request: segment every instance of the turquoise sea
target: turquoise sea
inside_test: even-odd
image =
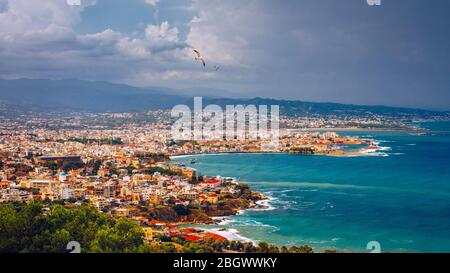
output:
[[[341,135],[355,135],[374,138],[385,148],[372,156],[350,157],[313,156],[278,154],[239,154],[195,156],[199,163],[191,165],[203,174],[238,177],[240,181],[250,184],[252,188],[271,197],[270,210],[248,210],[239,215],[229,217],[219,226],[207,226],[212,229],[225,228],[239,236],[251,239],[256,242],[263,241],[280,245],[310,245],[317,250],[336,249],[340,251],[367,252],[366,246],[369,241],[378,241],[381,245],[382,251],[397,252],[450,252],[450,122],[431,122],[418,124],[430,130],[431,135],[417,136],[405,131],[374,131],[340,132]],[[179,158],[176,161],[189,162],[191,159]]]

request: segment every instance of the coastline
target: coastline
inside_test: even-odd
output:
[[[246,237],[240,234],[239,230],[235,228],[221,227],[231,222],[236,222],[239,220],[231,219],[231,217],[236,216],[242,215],[247,211],[269,211],[277,209],[269,203],[275,199],[271,197],[265,196],[267,199],[260,200],[255,202],[257,206],[246,208],[240,209],[236,214],[224,216],[215,217],[211,217],[214,223],[189,223],[181,225],[189,227],[194,226],[195,228],[204,232],[211,232],[219,235],[225,238],[230,241],[234,241],[247,242],[251,243],[256,246],[259,240],[252,238]],[[281,247],[281,245],[278,246]]]
[[[231,221],[235,221],[225,217],[213,217],[214,221],[216,221],[215,225],[217,225],[217,227],[205,227],[197,225],[194,227],[205,232],[211,232],[219,235],[225,238],[230,241],[250,242],[254,245],[257,245],[257,241],[251,238],[246,237],[240,234],[238,230],[234,228],[225,228],[227,227],[222,228],[219,226],[222,226]]]
[[[188,158],[198,156],[232,155],[247,154],[290,154],[315,155],[341,157],[373,156],[386,156],[382,151],[386,151],[385,147],[380,146],[380,142],[375,140],[370,136],[369,138],[365,137],[360,137],[361,140],[370,141],[365,143],[368,147],[362,147],[358,150],[350,151],[343,149],[337,145],[338,148],[332,148],[325,151],[317,150],[312,153],[307,153],[300,151],[299,152],[293,151],[270,151],[266,150],[256,151],[236,151],[214,152],[209,153],[207,152],[195,153],[179,154],[169,155],[170,160],[184,158]],[[411,128],[358,128],[348,127],[346,128],[311,128],[289,129],[283,129],[292,133],[293,132],[326,131],[357,132],[366,132],[370,134],[370,132],[404,132],[417,133],[419,136],[423,134],[418,132],[422,132],[426,131],[422,128],[415,127]],[[344,145],[352,145],[352,143],[340,143]],[[312,149],[315,149],[313,144]]]
[[[306,128],[290,129],[286,129],[286,131],[335,131],[348,132],[369,131],[377,132],[396,131],[412,131],[421,130],[423,129],[419,127],[407,128],[396,127],[388,128],[366,128],[346,127],[336,127],[334,128]]]
[[[376,144],[377,146],[372,148],[366,147],[362,148],[358,151],[351,152],[345,151],[340,150],[336,152],[311,154],[308,156],[321,156],[344,157],[354,157],[375,156],[379,156],[379,152],[386,151],[386,147],[379,146]],[[280,152],[270,152],[264,151],[266,152],[232,152],[210,153],[186,154],[184,154],[169,156],[170,160],[186,158],[205,156],[210,156],[233,155],[276,155],[274,154],[283,155],[299,155],[298,153]]]
[[[282,152],[223,152],[221,153],[208,153],[188,154],[183,154],[170,156],[168,157],[172,160],[174,159],[187,158],[199,156],[211,156],[230,155],[236,155],[255,154],[288,154],[290,153]]]
[[[276,199],[267,195],[262,192],[256,192],[250,189],[251,191],[259,194],[265,198],[254,202],[254,204],[246,208],[239,209],[235,214],[233,214],[217,217],[211,217],[214,223],[190,223],[203,232],[212,232],[224,237],[228,240],[233,241],[249,242],[255,245],[262,240],[257,238],[247,237],[241,234],[238,228],[226,226],[231,222],[239,222],[238,216],[244,214],[248,211],[271,211],[277,209],[271,203]],[[376,147],[365,147],[356,152],[346,152],[346,154],[332,155],[334,154],[314,154],[316,155],[342,157],[355,157],[378,156],[389,156],[383,152],[391,149],[388,147],[380,146],[380,141],[374,141]],[[238,155],[255,154],[284,154],[288,155],[293,153],[277,152],[266,152],[262,153],[254,152],[250,153],[242,152],[229,152],[227,153],[214,153],[192,154],[188,154],[172,156],[169,158],[172,160],[202,156]]]
[[[262,240],[263,242],[265,238],[257,238],[250,236],[247,231],[245,236],[240,233],[240,228],[229,224],[233,222],[240,222],[239,215],[245,214],[248,211],[269,211],[277,209],[270,204],[274,199],[266,195],[267,199],[255,202],[262,207],[256,208],[252,208],[252,207],[239,210],[237,214],[221,217],[212,217],[216,221],[213,225],[203,224],[197,225],[197,229],[216,233],[230,240],[236,240],[244,242],[250,242],[255,244]],[[342,151],[342,153],[318,153],[313,155],[337,157],[386,157],[390,155],[386,152],[391,150],[391,147],[382,146],[383,141],[372,139],[372,145],[358,149],[357,151]],[[270,155],[275,154],[294,155],[294,153],[284,152],[228,152],[218,153],[183,154],[170,156],[171,160],[204,156],[242,155],[253,154],[257,155],[266,154]],[[348,128],[340,128],[344,131],[398,131],[414,131],[412,130],[405,129],[393,130],[392,128],[386,129],[374,129]],[[328,249],[325,245],[319,248]],[[337,129],[335,128],[329,128],[330,131]],[[264,192],[260,193],[265,195]],[[278,246],[282,246],[280,243]]]

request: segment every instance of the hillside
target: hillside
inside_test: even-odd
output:
[[[0,104],[3,108],[8,106],[18,109],[47,112],[70,111],[101,112],[128,112],[161,109],[171,109],[174,105],[181,104],[193,105],[193,96],[184,96],[175,94],[166,88],[140,88],[122,84],[115,84],[104,82],[94,82],[78,80],[35,80],[21,79],[19,80],[0,80]],[[449,112],[439,112],[427,110],[381,106],[366,106],[332,103],[321,103],[260,98],[245,99],[227,98],[217,98],[217,93],[204,98],[204,104],[217,104],[221,106],[242,104],[269,105],[280,105],[281,114],[290,116],[305,115],[365,115],[370,114],[416,118],[449,117]]]

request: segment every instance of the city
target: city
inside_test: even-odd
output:
[[[71,207],[89,204],[101,212],[116,218],[127,217],[143,228],[146,241],[150,244],[172,237],[194,242],[212,238],[216,240],[228,240],[223,235],[183,226],[187,224],[214,223],[216,218],[238,214],[242,210],[253,208],[265,209],[264,202],[267,197],[250,189],[245,183],[232,177],[202,176],[195,169],[170,160],[174,156],[231,153],[285,153],[313,155],[351,156],[377,147],[373,140],[354,137],[341,137],[332,131],[320,132],[297,131],[304,126],[305,121],[283,117],[279,147],[265,151],[263,140],[235,140],[173,141],[166,111],[149,111],[147,121],[141,119],[134,124],[128,120],[144,115],[131,113],[103,114],[72,114],[74,118],[46,117],[4,119],[1,124],[0,155],[0,202],[32,203],[37,200],[49,204],[56,203]],[[321,127],[325,122],[338,128],[346,123],[339,120],[313,119],[306,128]],[[343,148],[354,146],[359,147],[348,152]],[[85,129],[81,121],[88,123],[91,129]],[[383,125],[379,120],[373,120],[372,124]],[[354,118],[351,123],[361,120]]]

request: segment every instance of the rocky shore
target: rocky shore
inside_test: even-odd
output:
[[[209,224],[218,223],[217,217],[223,217],[235,215],[244,210],[258,208],[265,209],[266,207],[258,202],[259,201],[267,200],[268,198],[260,193],[252,190],[246,185],[240,184],[235,186],[235,187],[239,189],[239,194],[231,195],[221,195],[218,202],[215,204],[209,204],[196,207],[183,207],[183,208],[175,206],[157,206],[148,210],[148,215],[151,220],[155,220],[163,222],[169,222],[175,224]]]

